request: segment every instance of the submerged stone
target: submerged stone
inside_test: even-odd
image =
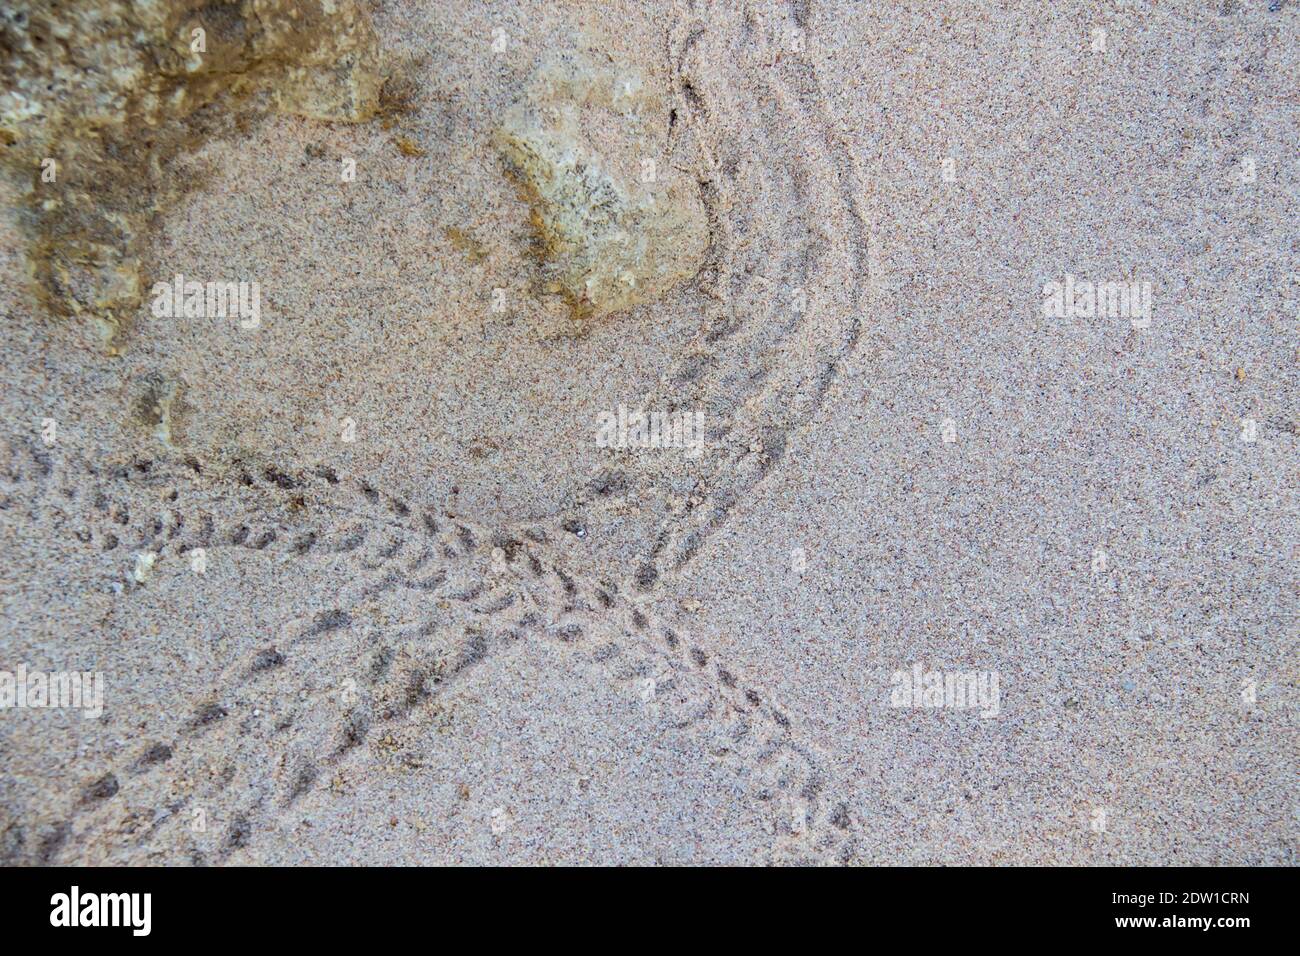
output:
[[[494,139],[508,170],[529,204],[544,292],[563,296],[576,318],[596,318],[653,299],[698,273],[710,244],[708,220],[696,180],[673,167],[669,154],[669,117],[662,98],[650,88],[640,71],[599,61],[596,55],[578,51],[553,56],[538,69],[524,98],[510,110]]]

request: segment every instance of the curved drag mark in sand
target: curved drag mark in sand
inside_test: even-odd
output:
[[[775,859],[852,860],[858,824],[825,772],[826,761],[799,736],[792,720],[736,670],[683,639],[633,579],[585,580],[566,572],[566,534],[526,526],[503,535],[464,519],[419,508],[333,468],[276,464],[218,479],[196,462],[101,467],[63,461],[34,446],[10,449],[9,510],[30,531],[101,557],[147,550],[175,557],[194,547],[246,549],[315,564],[340,585],[335,604],[286,623],[279,638],[229,668],[167,740],[141,741],[139,752],[87,776],[86,788],[61,808],[22,818],[24,860],[49,863],[71,853],[86,862],[238,860],[298,802],[328,782],[366,741],[400,731],[403,722],[434,720],[442,698],[481,661],[536,639],[564,648],[574,666],[594,663],[620,692],[639,699],[653,679],[655,704],[717,760],[731,763],[769,814]],[[646,558],[666,575],[677,573],[782,459],[790,435],[818,413],[841,363],[859,339],[859,280],[865,277],[865,238],[844,156],[833,162],[834,143],[800,103],[816,94],[811,68],[776,52],[752,19],[722,7],[683,21],[670,42],[683,114],[678,138],[691,138],[712,169],[702,184],[712,212],[715,249],[707,291],[715,300],[695,347],[645,406],[705,409],[714,453],[699,466],[705,504],[686,520],[663,522]],[[290,703],[275,720],[240,713],[239,693],[256,687]],[[368,641],[361,610],[379,607],[419,621],[409,627],[381,631],[378,644]],[[189,827],[191,811],[215,806],[216,851],[203,852]],[[775,194],[790,198],[770,205],[790,212],[777,224],[758,216]],[[793,72],[805,89],[793,94],[781,72]],[[714,77],[702,64],[725,64],[726,73]],[[210,511],[237,515],[216,526]],[[632,485],[653,482],[650,474],[632,474]],[[764,30],[791,22],[769,17]]]
[[[867,239],[856,201],[852,159],[834,140],[818,110],[815,73],[779,43],[797,23],[779,10],[760,23],[747,12],[724,4],[681,17],[668,43],[677,100],[673,130],[676,153],[693,154],[710,216],[713,249],[700,292],[709,303],[698,337],[661,384],[643,397],[639,408],[704,412],[708,447],[699,462],[683,464],[701,502],[684,515],[663,520],[648,542],[644,561],[627,576],[648,591],[659,576],[683,569],[783,458],[791,437],[817,416],[844,360],[857,346],[861,329],[862,284],[867,278]],[[666,494],[665,481],[653,459],[632,457],[610,473],[610,480],[575,495],[566,521],[626,509],[628,492]]]
[[[694,522],[662,529],[654,554],[671,570],[682,569],[736,508],[751,499],[757,486],[782,459],[792,434],[807,425],[819,411],[845,357],[856,347],[860,332],[860,279],[865,277],[865,240],[850,191],[827,155],[830,140],[799,107],[778,73],[774,44],[761,36],[743,13],[724,36],[713,33],[728,9],[706,11],[703,36],[697,26],[687,37],[679,76],[683,89],[697,90],[686,98],[704,112],[739,88],[747,94],[709,122],[710,147],[722,158],[714,185],[719,202],[736,214],[725,249],[728,307],[714,315],[700,345],[709,356],[707,373],[687,382],[686,369],[676,377],[684,387],[672,400],[688,407],[704,406],[720,424],[709,437],[719,450],[710,456],[708,505]],[[781,236],[781,224],[748,220],[751,210],[768,208],[776,191],[788,193],[789,201],[774,203],[790,234],[788,210],[794,210],[795,240],[784,249],[765,241],[768,235]],[[703,62],[736,67],[723,82],[710,89]],[[752,287],[771,263],[778,263],[778,272],[755,294]],[[760,145],[736,151],[746,132],[763,139]],[[762,158],[740,175],[745,153]],[[780,19],[768,17],[767,29],[780,28]]]

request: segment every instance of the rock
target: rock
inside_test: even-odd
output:
[[[61,4],[46,0],[14,0],[0,14],[0,162],[25,194],[21,220],[28,239],[28,266],[40,301],[52,314],[88,316],[98,322],[108,343],[140,301],[141,240],[162,196],[154,180],[162,163],[209,131],[211,119],[189,123],[194,112],[220,98],[266,94],[278,110],[317,119],[356,122],[378,110],[381,84],[377,38],[357,0],[236,0],[225,4],[200,0],[91,0]]]
[[[669,115],[661,97],[651,90],[639,70],[597,62],[595,55],[577,51],[552,56],[534,75],[525,98],[510,110],[494,139],[509,173],[530,205],[536,252],[542,263],[542,292],[563,296],[576,319],[596,318],[654,299],[700,270],[709,245],[709,223],[696,180],[673,167],[668,154]]]

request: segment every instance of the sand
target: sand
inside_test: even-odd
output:
[[[93,322],[47,315],[23,281],[25,241],[17,212],[0,222],[5,442],[0,479],[0,671],[102,672],[103,714],[37,707],[0,709],[0,859],[7,863],[724,864],[1293,864],[1296,856],[1297,409],[1297,10],[1293,3],[1160,4],[504,3],[473,7],[391,0],[367,5],[385,58],[413,82],[409,110],[360,124],[318,122],[242,105],[161,171],[178,193],[150,226],[145,280],[259,281],[261,320],[156,315],[146,297],[108,355]],[[632,176],[638,149],[700,192],[710,246],[692,277],[596,317],[547,288],[529,203],[493,141],[549,54],[582,48],[642,77],[661,105],[598,134]],[[704,447],[610,449],[596,442],[600,420],[620,408],[703,415]],[[1044,285],[1065,279],[1150,284],[1150,315],[1046,315]],[[969,674],[997,699],[902,706],[896,691],[915,668],[940,680]]]

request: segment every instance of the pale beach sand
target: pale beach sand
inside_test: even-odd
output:
[[[1294,864],[1297,812],[1297,427],[1300,423],[1300,26],[1295,2],[1161,3],[438,3],[366,2],[386,64],[411,81],[410,107],[384,121],[324,123],[243,106],[161,171],[178,192],[149,228],[143,278],[259,281],[260,327],[229,318],[155,316],[146,295],[110,357],[90,322],[51,316],[31,297],[14,185],[0,227],[4,455],[0,463],[0,670],[102,672],[103,715],[36,707],[0,709],[0,862],[145,864],[938,863]],[[684,183],[707,216],[708,250],[688,280],[611,314],[575,319],[563,297],[546,291],[530,209],[493,139],[549,55],[580,49],[612,77],[639,76],[651,106],[588,132],[626,184],[654,161],[654,184]],[[704,450],[599,448],[598,421],[622,407],[703,415]],[[1150,284],[1150,316],[1047,316],[1043,287],[1065,278]],[[996,678],[996,702],[896,707],[897,672]]]

